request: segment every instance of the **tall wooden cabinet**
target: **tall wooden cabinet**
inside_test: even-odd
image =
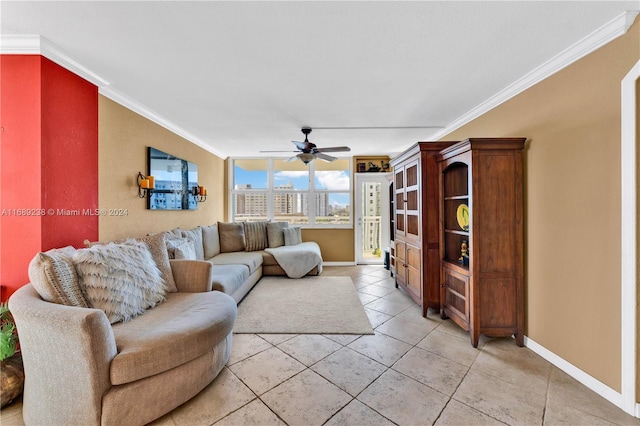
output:
[[[440,301],[442,318],[450,318],[461,327],[470,332],[471,342],[475,348],[478,344],[480,334],[491,336],[515,336],[517,345],[523,346],[524,305],[523,267],[523,205],[522,154],[525,138],[471,138],[443,149],[438,156],[440,187],[440,242],[441,276]]]
[[[392,252],[396,286],[402,287],[422,309],[422,315],[426,317],[428,308],[440,309],[440,295],[439,282],[440,278],[439,223],[439,171],[436,157],[441,150],[453,144],[453,142],[418,142],[403,153],[390,161],[394,171],[394,247]]]

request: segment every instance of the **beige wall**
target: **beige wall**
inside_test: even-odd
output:
[[[320,247],[324,262],[354,262],[354,240],[355,238],[353,229],[302,229],[302,237],[303,241],[316,241]]]
[[[635,269],[637,273],[636,284],[637,291],[636,322],[636,342],[637,346],[636,359],[636,398],[637,402],[640,402],[640,292],[638,286],[638,282],[640,282],[640,268]],[[639,147],[640,137],[640,79],[636,81],[636,165],[640,164],[640,151]],[[637,187],[637,196],[636,200],[637,204],[637,215],[640,210],[640,191]],[[637,248],[640,241],[637,235],[640,235],[640,228],[636,227],[636,232]],[[637,251],[636,265],[640,265],[640,259],[638,259],[640,252]],[[635,223],[639,223],[637,219]]]
[[[640,23],[635,23],[628,33],[443,138],[448,140],[470,137],[490,137],[524,136],[528,138],[525,155],[525,201],[526,223],[525,249],[526,287],[526,334],[533,340],[617,391],[621,390],[620,251],[620,161],[621,81],[640,57]]]
[[[99,223],[99,236],[102,241],[132,236],[137,236],[178,227],[188,229],[198,225],[209,224],[224,220],[224,202],[225,188],[224,161],[220,158],[107,98],[100,96],[99,103],[99,209],[127,209],[127,216],[101,216]],[[151,211],[146,208],[146,200],[138,198],[136,179],[138,172],[147,173],[147,149],[148,145],[197,164],[199,183],[207,188],[208,200],[199,204],[197,211]]]

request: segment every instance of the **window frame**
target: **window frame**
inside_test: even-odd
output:
[[[349,176],[349,188],[342,190],[316,189],[316,174],[315,162],[320,160],[314,160],[308,164],[309,176],[309,189],[305,190],[294,189],[290,190],[275,189],[275,181],[274,176],[277,171],[274,166],[276,160],[282,161],[288,159],[280,157],[230,157],[228,172],[228,216],[231,221],[235,221],[234,203],[236,194],[259,193],[265,193],[267,198],[266,221],[273,221],[275,216],[274,207],[275,194],[294,193],[307,194],[308,200],[313,200],[313,202],[308,202],[308,210],[307,215],[308,223],[304,224],[293,224],[304,229],[353,229],[353,224],[354,220],[353,215],[353,187],[354,183],[353,164],[352,158],[342,157],[338,159],[347,160]],[[343,224],[333,223],[316,223],[316,194],[344,194],[348,195],[349,201],[349,213],[348,222]],[[243,160],[267,160],[267,189],[235,189],[235,163]]]

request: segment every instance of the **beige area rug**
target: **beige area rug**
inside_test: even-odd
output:
[[[319,277],[307,276],[300,279],[292,279],[284,277],[263,277],[238,306],[238,318],[234,328],[234,333],[295,334],[374,334],[373,330],[350,277]]]

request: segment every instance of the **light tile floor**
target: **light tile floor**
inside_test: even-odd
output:
[[[450,321],[443,321],[433,311],[424,319],[420,310],[394,283],[388,272],[379,266],[356,266],[352,267],[326,267],[322,275],[346,275],[352,278],[376,334],[371,336],[335,335],[235,335],[230,360],[217,379],[193,399],[154,422],[153,426],[176,425],[498,425],[640,425],[640,420],[626,414],[529,350],[517,347],[512,339],[496,339],[482,338],[478,348],[474,349],[467,334]],[[17,401],[0,411],[0,423],[4,426],[22,425],[21,402]]]

